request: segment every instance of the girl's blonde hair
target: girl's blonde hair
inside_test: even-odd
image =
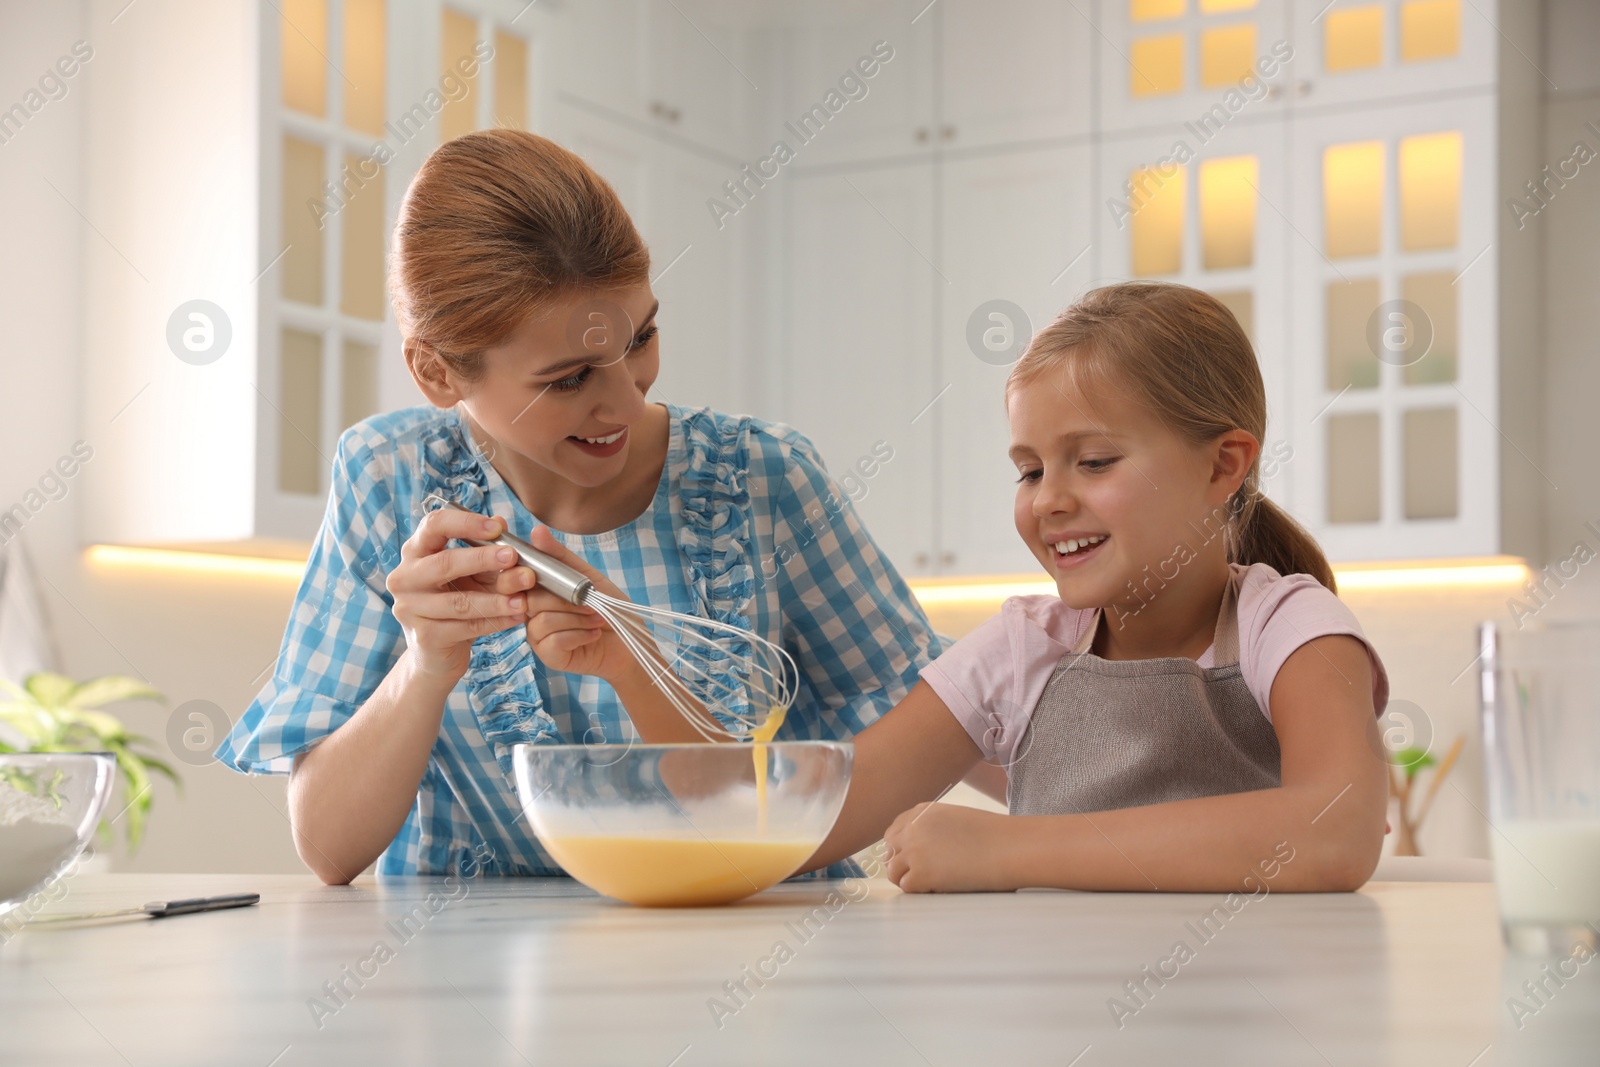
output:
[[[388,282],[407,353],[426,346],[469,381],[482,373],[482,350],[503,343],[526,319],[573,292],[616,290],[647,279],[650,261],[646,246],[613,188],[578,156],[543,137],[507,128],[474,132],[444,143],[429,156],[409,186],[394,229]]]
[[[1065,368],[1080,389],[1129,388],[1184,439],[1206,445],[1225,432],[1241,428],[1264,444],[1266,417],[1265,388],[1251,344],[1235,317],[1219,300],[1204,292],[1178,284],[1139,282],[1110,285],[1092,291],[1034,337],[1008,377],[1007,394],[1053,369]],[[1281,574],[1307,573],[1330,590],[1336,590],[1333,572],[1314,537],[1259,491],[1260,454],[1229,504],[1225,530],[1230,562],[1268,564]]]

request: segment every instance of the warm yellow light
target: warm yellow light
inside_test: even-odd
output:
[[[1255,7],[1259,0],[1200,0],[1199,8],[1202,14],[1211,14],[1245,10]]]
[[[1518,586],[1529,580],[1530,573],[1525,563],[1518,559],[1501,557],[1495,560],[1465,560],[1457,562],[1425,563],[1410,565],[1389,564],[1371,567],[1334,568],[1339,590],[1444,587],[1466,588],[1503,585]]]
[[[1130,17],[1135,22],[1163,20],[1181,16],[1185,11],[1187,0],[1130,0]]]
[[[1134,98],[1173,94],[1182,91],[1184,79],[1184,34],[1174,34],[1136,39],[1132,42],[1130,52],[1130,93]]]
[[[1256,26],[1252,21],[1239,24],[1203,30],[1200,41],[1200,82],[1202,87],[1215,88],[1237,84],[1252,74],[1256,51]]]
[[[1401,59],[1407,63],[1456,56],[1460,49],[1460,0],[1412,0],[1403,5],[1401,11]]]
[[[1198,196],[1202,236],[1202,256],[1204,268],[1209,270],[1248,267],[1253,261],[1257,201],[1258,165],[1254,155],[1207,160],[1201,164],[1198,177]]]
[[[1130,176],[1132,191],[1129,203],[1134,206],[1130,235],[1132,273],[1141,276],[1177,273],[1181,269],[1184,221],[1186,170],[1182,164],[1173,164],[1135,170]]]
[[[1363,7],[1330,11],[1325,17],[1324,44],[1324,68],[1328,73],[1375,67],[1381,65],[1384,12],[1382,5],[1370,5]]]
[[[1457,243],[1462,170],[1463,141],[1460,132],[1451,131],[1403,138],[1399,148],[1399,179],[1402,246],[1406,251],[1454,247]]]
[[[1491,557],[1454,560],[1339,565],[1334,570],[1339,590],[1507,586],[1521,586],[1531,575],[1525,563],[1514,557]],[[997,605],[1009,597],[1031,595],[1056,595],[1056,583],[1046,578],[1022,575],[972,579],[925,579],[908,582],[919,602],[926,608],[940,607]]]
[[[325,116],[327,89],[327,37],[328,23],[327,0],[285,0],[280,8],[281,72],[284,106],[291,110],[318,117]]]
[[[1380,248],[1383,189],[1384,146],[1381,140],[1333,145],[1325,149],[1323,165],[1324,226],[1324,246],[1330,258],[1376,255]]]
[[[87,557],[91,565],[115,569],[177,571],[198,575],[245,578],[264,578],[299,582],[307,567],[304,561],[226,555],[222,554],[107,545],[94,545],[87,550]]]

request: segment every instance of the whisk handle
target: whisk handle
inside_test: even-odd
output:
[[[582,605],[593,589],[593,582],[577,570],[540,551],[508,531],[493,539],[458,538],[468,544],[480,547],[494,545],[512,548],[518,555],[522,563],[532,569],[538,576],[538,587],[554,593],[573,604]],[[423,502],[436,508],[443,507],[474,513],[433,492]]]

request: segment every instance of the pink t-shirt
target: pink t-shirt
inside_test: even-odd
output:
[[[1033,711],[1060,659],[1071,650],[1096,615],[1093,609],[1072,609],[1052,595],[1009,597],[998,614],[975,629],[921,671],[921,675],[952,712],[988,760],[1009,767]],[[1231,567],[1241,578],[1238,597],[1239,659],[1243,680],[1270,722],[1269,693],[1279,669],[1297,648],[1316,637],[1341,634],[1355,637],[1366,646],[1373,668],[1373,703],[1379,714],[1386,707],[1389,685],[1381,660],[1345,604],[1308,574],[1281,575],[1266,564]],[[1213,667],[1213,648],[1208,648],[1196,662],[1202,667]]]

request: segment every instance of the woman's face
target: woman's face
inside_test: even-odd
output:
[[[626,469],[635,426],[647,412],[646,395],[659,373],[659,355],[655,317],[659,306],[647,281],[625,289],[579,294],[563,299],[546,312],[523,323],[504,344],[484,351],[482,376],[461,386],[461,402],[473,420],[495,443],[579,486],[596,487],[611,481]]]

